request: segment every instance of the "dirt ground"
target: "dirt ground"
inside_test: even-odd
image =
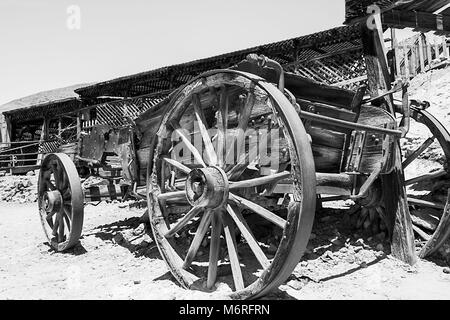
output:
[[[97,206],[87,205],[85,212],[85,225],[81,245],[67,253],[57,253],[50,249],[41,227],[36,204],[2,204],[0,210],[0,299],[222,299],[228,299],[226,292],[220,288],[213,294],[182,289],[172,278],[150,237],[146,246],[137,250],[131,245],[120,240],[117,234],[139,229],[139,216],[143,213],[142,209],[119,208],[119,204],[108,204],[104,202]],[[450,274],[443,272],[445,265],[422,260],[414,267],[406,266],[390,256],[388,246],[379,241],[377,245],[365,239],[361,248],[355,245],[355,237],[341,229],[339,223],[341,211],[327,208],[317,216],[313,232],[320,232],[320,237],[313,235],[307,253],[290,278],[276,291],[265,299],[450,299]],[[323,239],[334,234],[339,235],[331,240],[331,244]],[[319,239],[321,243],[313,242]]]

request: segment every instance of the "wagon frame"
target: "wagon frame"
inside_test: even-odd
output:
[[[80,152],[76,157],[78,164],[93,167],[105,165],[104,150],[95,145],[109,144],[108,150],[119,156],[121,167],[128,169],[124,176],[132,182],[131,192],[138,196],[136,188],[146,186],[150,225],[159,250],[173,275],[183,287],[213,290],[218,276],[218,262],[221,257],[229,263],[233,279],[231,296],[235,298],[255,298],[265,295],[286,280],[302,256],[308,242],[313,223],[317,194],[326,194],[354,200],[364,207],[377,209],[386,224],[393,256],[412,265],[416,260],[413,231],[408,205],[399,140],[407,135],[411,114],[426,114],[420,105],[410,108],[406,82],[392,80],[387,63],[379,13],[369,17],[370,24],[360,23],[369,85],[352,91],[321,84],[283,70],[280,64],[261,55],[251,54],[245,60],[231,68],[207,71],[177,89],[154,107],[142,113],[119,133],[95,127],[89,136],[81,137]],[[39,207],[44,228],[51,244],[57,251],[65,251],[76,244],[81,234],[83,219],[83,197],[76,167],[65,154],[50,154],[43,160],[39,180]],[[278,167],[272,169],[255,150],[267,144],[262,138],[261,127],[277,133],[277,140],[270,139],[270,155],[277,154]],[[280,230],[257,238],[252,224],[247,221],[249,211]],[[439,129],[435,135],[445,150],[450,140],[445,130]],[[138,164],[148,167],[145,185],[136,168]],[[210,253],[199,258],[199,248],[206,241]],[[253,143],[245,132],[252,128],[257,136]],[[148,142],[145,155],[137,156],[144,141]],[[393,94],[401,92],[401,104],[394,103]],[[329,153],[330,143],[342,152],[338,154]],[[271,258],[267,258],[267,249],[275,245]],[[184,209],[178,213],[169,212],[168,207]],[[227,253],[221,250],[222,233]],[[396,120],[396,113],[403,116],[399,124]],[[200,144],[195,144],[195,135],[200,136]],[[227,162],[229,153],[233,153],[231,162]],[[250,253],[251,257],[242,257],[243,252]],[[121,138],[129,143],[119,144]],[[244,250],[238,241],[247,245]],[[366,90],[370,97],[365,99]]]

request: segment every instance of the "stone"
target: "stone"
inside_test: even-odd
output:
[[[364,245],[364,240],[361,238],[360,238],[356,240],[355,245],[356,246],[358,246],[363,247]]]
[[[34,176],[35,174],[35,172],[33,171],[29,171],[25,174],[28,176]]]
[[[302,283],[300,281],[296,280],[289,280],[291,281],[287,282],[287,285],[292,288],[296,290],[300,290],[302,287]]]
[[[342,253],[347,253],[348,251],[349,250],[345,247],[342,247],[339,251]]]
[[[356,263],[355,262],[355,257],[352,255],[348,255],[345,257],[345,261],[350,264]]]
[[[443,270],[444,273],[449,274],[450,274],[450,268],[449,267],[445,267]]]
[[[342,244],[342,243],[338,238],[334,238],[330,240],[331,243],[336,246],[341,246]]]
[[[132,282],[136,285],[141,283],[141,281],[139,280],[135,280]]]
[[[384,251],[384,247],[383,244],[379,243],[378,245],[377,243],[376,250],[379,251]]]

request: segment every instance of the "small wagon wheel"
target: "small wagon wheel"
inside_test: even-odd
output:
[[[38,200],[40,216],[43,228],[47,238],[52,247],[58,251],[63,251],[69,249],[78,243],[82,231],[84,212],[84,198],[80,182],[76,168],[72,161],[65,153],[48,154],[43,161],[41,166],[38,183]]]
[[[411,107],[411,117],[414,121],[411,122],[411,128],[408,136],[410,140],[419,142],[415,148],[406,154],[403,164],[405,175],[405,183],[407,190],[409,204],[419,208],[431,208],[440,210],[442,212],[445,204],[440,201],[436,201],[433,197],[432,192],[438,189],[437,179],[444,177],[449,175],[450,165],[450,134],[442,124],[429,112],[416,107]],[[424,136],[424,131],[427,131],[428,137]],[[414,132],[420,130],[419,134]]]
[[[233,276],[221,278],[228,283],[233,298],[245,299],[259,297],[278,287],[291,274],[304,252],[311,232],[315,208],[315,169],[310,143],[301,121],[293,106],[276,87],[253,75],[232,70],[222,70],[205,73],[180,89],[172,96],[160,125],[150,156],[148,176],[148,194],[150,222],[159,250],[173,275],[183,287],[212,290],[223,269]],[[289,196],[283,197],[273,191],[273,187],[282,179],[290,187]],[[278,167],[268,167],[261,150],[270,150],[271,159],[278,158]],[[261,219],[268,228],[258,231],[255,216]],[[277,215],[274,209],[277,205],[279,210]]]

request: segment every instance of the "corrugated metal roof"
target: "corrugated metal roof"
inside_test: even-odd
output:
[[[336,47],[343,48],[339,43],[346,43],[345,48],[361,45],[357,43],[353,44],[349,41],[358,41],[360,37],[360,30],[358,25],[351,25],[336,28],[308,35],[277,42],[246,49],[186,63],[164,67],[153,70],[119,78],[75,90],[82,98],[91,99],[101,96],[115,96],[119,94],[124,97],[133,97],[173,89],[185,83],[194,77],[208,70],[226,68],[233,66],[244,59],[250,53],[263,54],[277,61],[283,65],[292,63],[297,60],[310,59],[334,52]]]

